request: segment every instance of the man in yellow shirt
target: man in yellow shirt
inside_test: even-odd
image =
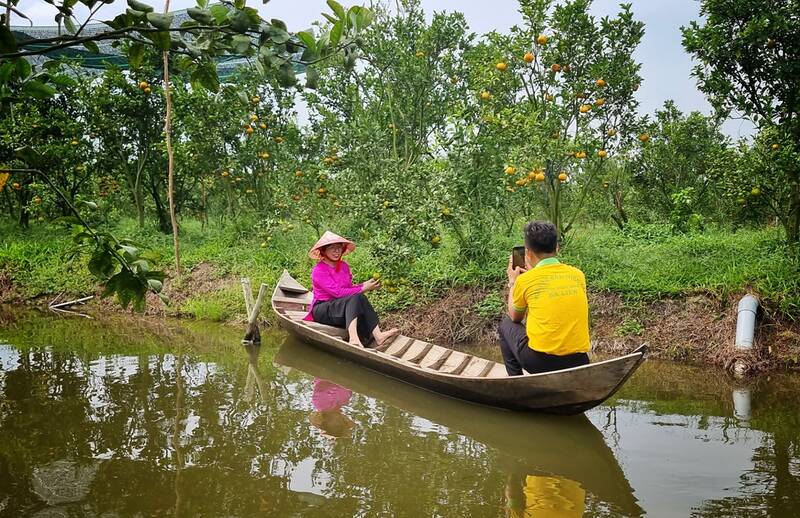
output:
[[[589,363],[588,352],[590,348],[588,317],[588,305],[585,276],[579,269],[561,263],[557,257],[557,230],[553,224],[545,221],[532,221],[526,225],[524,231],[526,268],[513,268],[511,256],[507,271],[510,290],[508,300],[508,318],[504,318],[499,329],[501,348],[508,375],[523,375],[523,369],[529,373],[539,373],[581,366]],[[525,327],[521,322],[527,317]]]

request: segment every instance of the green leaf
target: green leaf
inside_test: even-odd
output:
[[[370,25],[374,18],[374,14],[372,10],[364,7],[361,7],[358,14],[358,25],[359,29],[363,29]]]
[[[138,42],[133,44],[129,47],[128,54],[128,58],[130,67],[134,69],[138,69],[142,64],[145,53],[145,49],[143,44]]]
[[[133,261],[138,260],[139,249],[135,247],[127,245],[120,245],[119,249],[120,248],[123,252],[123,256],[126,260]]]
[[[232,29],[240,33],[244,33],[248,31],[250,27],[250,19],[247,14],[243,11],[231,11],[228,17]]]
[[[307,66],[305,71],[306,79],[305,87],[312,89],[316,89],[318,85],[319,78],[319,74],[315,67],[311,66]]]
[[[237,94],[240,100],[247,106],[250,102],[246,93],[242,90],[237,90]]]
[[[210,11],[193,7],[186,10],[189,17],[203,25],[208,25],[212,24],[215,20],[215,18]]]
[[[29,96],[36,99],[46,99],[51,97],[55,94],[56,90],[51,86],[36,80],[29,80],[22,84],[22,91]]]
[[[312,51],[316,51],[316,41],[312,33],[305,31],[301,31],[296,34],[297,38],[301,41],[306,48]]]
[[[98,45],[93,41],[85,41],[87,42],[83,42],[83,46],[92,53],[99,54],[100,52]]]
[[[340,21],[335,24],[331,30],[330,37],[330,41],[331,45],[336,46],[339,42],[341,38],[343,31],[343,22]]]
[[[51,82],[59,86],[68,87],[72,87],[77,86],[78,82],[69,76],[65,74],[59,74],[51,77]]]
[[[243,55],[247,53],[250,49],[251,44],[251,40],[249,36],[240,34],[232,36],[232,45],[234,53],[239,55]]]
[[[296,82],[296,78],[295,73],[293,67],[290,63],[285,63],[279,67],[278,80],[281,85],[285,87],[293,86]]]
[[[15,63],[12,61],[8,61],[0,65],[0,84],[8,82],[11,76],[11,74],[15,68]]]
[[[288,31],[288,28],[286,24],[282,20],[278,19],[271,19],[270,24],[271,22],[271,25],[275,26],[285,31]]]
[[[322,13],[322,14],[330,23],[335,24],[339,21],[338,19],[326,13]]]
[[[216,68],[213,63],[207,63],[199,67],[192,73],[190,80],[194,87],[202,87],[210,91],[215,93],[219,91],[219,80],[217,75]]]
[[[127,0],[128,5],[131,9],[147,13],[153,12],[154,8],[148,4],[135,0]]]
[[[344,9],[341,4],[340,4],[335,0],[327,0],[327,4],[340,20],[345,20],[345,13]]]
[[[16,39],[9,29],[4,23],[0,27],[0,53],[9,53],[16,52],[18,49]]]
[[[30,63],[26,59],[22,58],[16,58],[14,61],[18,78],[23,79],[27,78],[32,72],[32,67]]]
[[[144,20],[146,16],[146,13],[141,11],[135,10],[126,7],[126,13],[129,18],[135,22]]]
[[[100,250],[93,255],[87,265],[89,271],[96,279],[105,279],[109,278],[116,268],[113,256],[105,250]]]
[[[274,25],[271,25],[268,30],[269,37],[274,43],[279,44],[283,44],[287,42],[291,37],[289,33],[285,30],[281,28]]]
[[[97,204],[94,202],[86,200],[81,200],[80,203],[81,204],[88,208],[92,210],[97,210]]]
[[[146,16],[151,25],[158,29],[163,30],[167,30],[171,28],[173,17],[173,13],[157,13],[149,12]]]
[[[73,35],[77,32],[77,28],[69,15],[64,18],[64,24],[65,28],[69,34]]]
[[[222,23],[228,18],[229,9],[225,6],[221,4],[215,4],[208,8],[208,10],[215,19],[218,24]]]
[[[160,293],[163,287],[163,283],[161,281],[154,279],[148,279],[147,283],[149,287],[152,291],[156,293]]]

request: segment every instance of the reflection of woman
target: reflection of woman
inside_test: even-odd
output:
[[[349,402],[352,396],[352,391],[324,379],[315,378],[312,399],[312,404],[315,411],[309,414],[309,421],[327,435],[333,438],[343,437],[349,434],[355,425],[348,417],[341,412],[341,408]]]
[[[349,333],[349,342],[354,345],[366,345],[373,336],[379,345],[397,335],[398,329],[382,331],[378,325],[378,317],[364,293],[381,288],[379,281],[370,279],[363,283],[354,285],[349,265],[340,258],[355,249],[354,243],[327,230],[309,252],[310,257],[318,261],[311,274],[313,290],[313,298],[310,311],[306,319],[333,326],[347,329]]]
[[[585,491],[577,482],[563,477],[538,474],[528,474],[524,472],[517,472],[509,475],[506,484],[505,493],[507,501],[507,517],[541,517],[570,518],[583,516],[585,503]]]

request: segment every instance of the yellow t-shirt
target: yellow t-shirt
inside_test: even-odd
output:
[[[585,276],[579,269],[560,263],[556,257],[541,260],[536,267],[520,275],[515,282],[512,302],[515,310],[522,312],[527,309],[527,318],[526,331],[529,341],[529,347],[536,351],[561,356],[590,350],[588,318],[589,315]]]

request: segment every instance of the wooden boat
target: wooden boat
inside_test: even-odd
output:
[[[292,334],[314,346],[366,366],[371,369],[405,382],[442,394],[472,402],[501,408],[562,414],[577,414],[599,405],[617,391],[645,359],[647,348],[643,345],[627,355],[574,368],[545,373],[508,376],[503,364],[406,336],[401,334],[390,342],[374,348],[357,347],[347,343],[347,330],[304,320],[312,300],[310,292],[285,271],[273,291],[271,303],[282,327]]]

